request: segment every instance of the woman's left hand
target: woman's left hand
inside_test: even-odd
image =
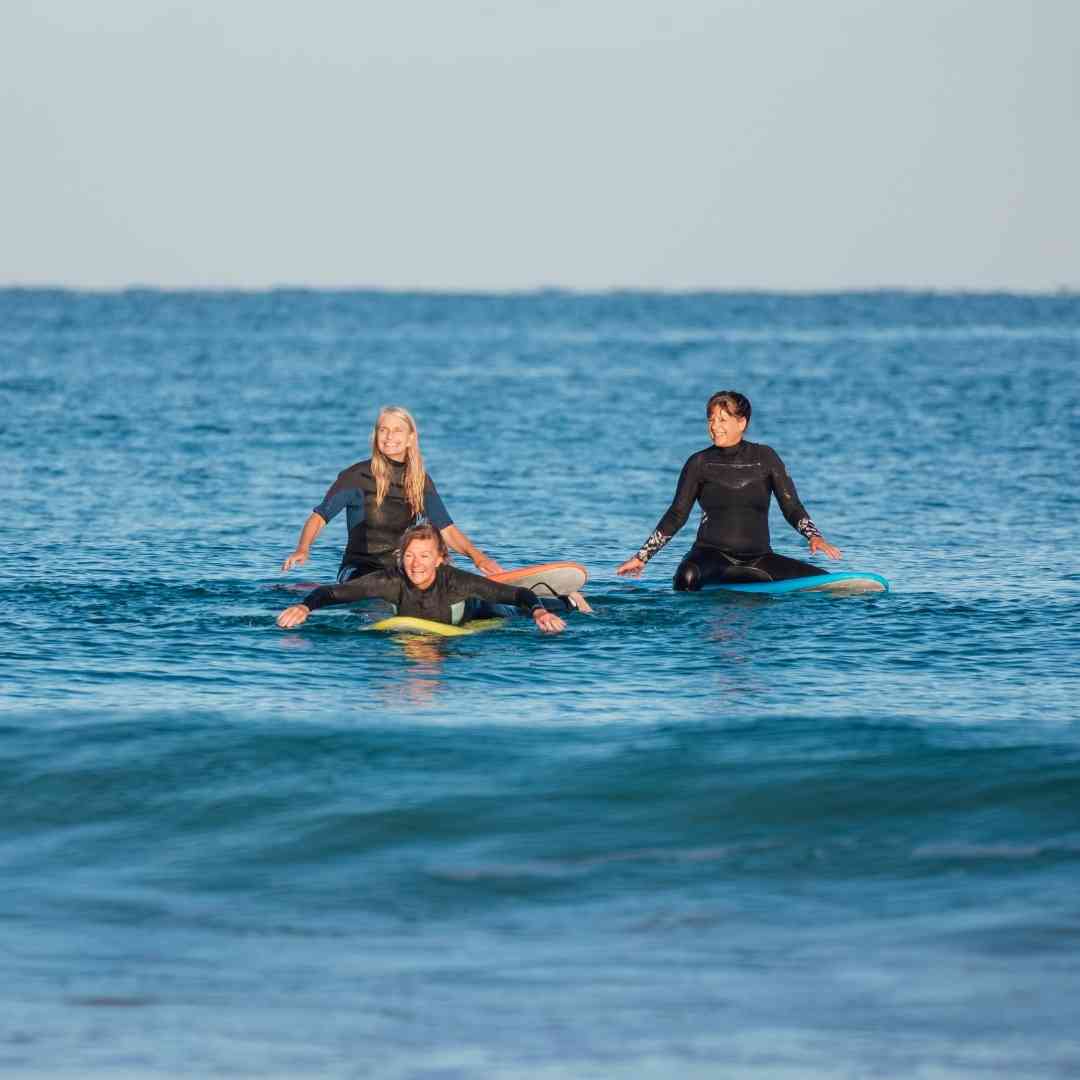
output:
[[[533,613],[534,621],[541,632],[548,633],[557,633],[561,632],[565,629],[566,625],[565,621],[556,615],[544,609],[536,608]]]
[[[830,544],[821,535],[815,535],[810,537],[809,542],[809,547],[811,555],[815,554],[819,551],[823,552],[830,558],[834,560],[839,560],[842,556],[841,550]]]

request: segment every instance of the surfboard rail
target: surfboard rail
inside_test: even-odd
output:
[[[767,582],[725,583],[709,583],[703,589],[754,594],[779,595],[802,592],[824,592],[836,595],[848,595],[890,592],[889,582],[882,575],[871,572],[831,572],[825,574]]]

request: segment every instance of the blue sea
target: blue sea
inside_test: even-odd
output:
[[[0,651],[0,1075],[16,1077],[756,1078],[1074,1076],[1080,1072],[1080,295],[577,293],[458,295],[319,291],[211,292],[0,290],[0,449],[3,471]],[[345,536],[342,518],[329,523],[305,568],[280,573],[306,517],[341,468],[368,455],[371,424],[382,403],[402,403],[418,418],[427,465],[457,524],[506,567],[564,558],[587,564],[593,616],[571,615],[564,635],[543,637],[526,618],[462,639],[406,639],[364,630],[382,612],[373,604],[321,611],[296,632],[274,626],[302,582],[333,581]],[[855,597],[674,594],[670,574],[692,540],[698,514],[635,582],[614,575],[666,510],[685,457],[706,445],[705,399],[732,387],[755,404],[748,437],[780,452],[812,517],[845,557],[828,568],[884,573],[892,592]],[[806,545],[773,508],[773,548],[800,557]]]

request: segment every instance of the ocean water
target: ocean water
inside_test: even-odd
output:
[[[577,294],[458,296],[321,292],[96,294],[0,291],[0,447],[3,476],[0,649],[0,1073],[6,1076],[513,1077],[1066,1077],[1080,1072],[1080,679],[1080,297],[877,293],[826,296]],[[427,642],[363,632],[375,605],[325,611],[288,634],[273,623],[301,582],[333,580],[345,532],[340,518],[324,531],[306,568],[278,572],[307,515],[341,467],[366,456],[376,407],[394,401],[418,416],[427,463],[457,523],[505,566],[572,557],[589,566],[593,617],[573,616],[565,635],[544,638],[524,619],[480,635]],[[635,583],[614,576],[666,509],[684,458],[708,443],[702,407],[712,391],[734,387],[755,403],[749,436],[780,451],[811,514],[851,568],[886,574],[891,593],[865,597],[674,595],[669,580],[698,515]],[[804,543],[773,510],[774,549],[800,556]]]

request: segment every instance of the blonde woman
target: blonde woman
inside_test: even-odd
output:
[[[386,406],[380,410],[372,433],[372,456],[343,470],[305,522],[295,550],[282,563],[283,572],[307,562],[313,541],[332,518],[345,509],[348,537],[337,579],[340,584],[359,576],[395,567],[395,551],[405,530],[425,517],[436,527],[450,549],[468,556],[483,575],[497,574],[503,568],[478,548],[452,521],[425,467],[420,449],[416,422],[407,410],[398,406]]]

